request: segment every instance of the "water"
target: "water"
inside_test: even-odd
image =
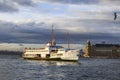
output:
[[[14,56],[0,55],[0,80],[120,80],[120,59],[80,59],[78,63],[74,62],[67,62],[49,61],[42,61],[28,60],[24,60],[20,57],[18,56]]]

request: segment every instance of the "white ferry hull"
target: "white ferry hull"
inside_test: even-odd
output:
[[[73,59],[65,58],[37,58],[27,57],[23,57],[24,59],[33,60],[40,60],[53,61],[70,61],[77,62],[78,60],[78,58],[71,58]]]
[[[39,50],[28,50],[30,49],[26,50],[25,51],[22,56],[24,59],[38,60],[46,60],[59,61],[78,61],[78,56],[76,56],[80,53],[79,52],[78,50],[69,50],[65,51],[64,49],[58,49],[57,52],[52,52],[48,49],[50,48],[45,48],[47,49]]]
[[[72,61],[77,62],[78,60],[78,56],[73,56],[75,57],[70,56],[72,57],[68,56],[59,56],[61,57],[57,56],[45,57],[40,57],[32,56],[34,57],[28,56],[21,56],[25,59],[32,60],[41,60],[54,61]],[[66,54],[67,54],[67,53],[66,52]]]

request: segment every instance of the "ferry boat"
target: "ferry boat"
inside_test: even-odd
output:
[[[36,48],[30,49],[32,48],[25,48],[22,56],[24,59],[28,59],[39,60],[47,60],[62,61],[78,61],[78,58],[79,50],[73,49],[68,49],[70,48],[66,49],[64,47],[56,45],[55,40],[54,42],[54,37],[53,26],[52,28],[52,41],[48,43],[47,44],[44,48],[34,49]]]

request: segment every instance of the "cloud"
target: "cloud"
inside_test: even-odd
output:
[[[35,4],[31,1],[33,0],[1,0],[0,3],[0,12],[15,12],[19,10],[19,6],[33,6]]]
[[[100,1],[98,0],[91,0],[93,1],[89,0],[38,0],[40,1],[44,1],[53,3],[57,3],[68,4],[89,4],[98,3]]]
[[[119,5],[120,1],[120,0],[32,0],[34,1],[38,1],[49,2],[54,3],[67,4],[72,4],[77,5],[82,4],[86,4],[89,5],[87,4],[91,5],[95,5],[93,4],[97,5],[95,4],[100,5],[98,4],[105,5]]]
[[[11,42],[18,43],[16,42],[20,43],[18,42],[23,43],[30,43],[34,42],[35,43],[41,41],[40,37],[42,37],[42,36],[50,34],[49,31],[51,30],[43,29],[42,30],[43,23],[36,24],[34,23],[33,22],[24,24],[23,22],[23,24],[19,24],[8,22],[2,22],[1,20],[0,24],[1,28],[0,26],[0,36],[3,36],[1,37],[0,38],[0,42]],[[37,26],[42,26],[40,28]],[[38,39],[39,37],[39,41]],[[47,39],[46,37],[45,39]],[[45,28],[45,25],[44,26]],[[43,38],[44,40],[44,37]]]
[[[10,3],[3,1],[2,3],[0,0],[0,12],[14,12],[19,10],[15,7],[13,6],[15,5],[9,4]]]
[[[19,4],[17,5],[28,6],[33,6],[34,5],[32,1],[33,0],[13,0],[13,2]]]
[[[120,0],[100,0],[99,4],[100,3],[101,4],[112,5],[116,5],[116,6],[120,4]]]
[[[71,41],[72,43],[77,42],[83,42],[87,40],[89,38],[96,42],[99,41],[105,40],[106,41],[115,41],[120,39],[120,29],[119,24],[120,26],[120,20],[118,12],[118,17],[116,21],[113,20],[114,16],[113,13],[114,11],[119,12],[120,8],[119,4],[118,6],[119,0],[91,0],[42,0],[1,0],[0,3],[0,12],[16,12],[11,15],[11,13],[0,13],[0,18],[4,21],[0,21],[0,42],[11,42],[22,43],[20,42],[27,43],[45,43],[51,40],[51,25],[54,24],[56,41],[66,43],[66,32],[70,32]],[[32,6],[36,5],[36,7]]]
[[[120,28],[119,27],[120,23],[119,21],[115,23],[117,24],[115,28],[114,26],[114,22],[110,21],[94,20],[95,21],[87,20],[68,20],[70,21],[66,20],[65,21],[68,21],[65,23],[63,23],[64,21],[63,19],[63,22],[56,22],[56,24],[54,24],[55,32],[55,39],[57,43],[66,43],[66,32],[69,32],[70,34],[70,39],[71,43],[77,43],[82,42],[80,43],[85,43],[88,38],[89,40],[89,38],[94,42],[106,41],[111,42],[113,41],[118,42],[120,38],[120,31],[119,33]],[[0,38],[0,42],[19,43],[45,43],[50,41],[51,39],[51,25],[46,23],[47,22],[43,22],[35,23],[37,22],[20,23],[16,23],[6,22],[0,21]],[[104,25],[109,25],[107,26],[102,26]],[[115,31],[118,30],[117,32]],[[99,22],[99,26],[98,24]],[[70,28],[71,26],[71,30]],[[75,25],[72,25],[73,24]]]

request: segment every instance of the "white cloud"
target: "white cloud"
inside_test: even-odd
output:
[[[69,5],[69,8],[67,12],[68,15],[66,16],[73,17],[74,17],[82,19],[105,19],[109,20],[113,19],[114,15],[113,16],[114,12],[119,12],[120,8],[120,6],[115,6],[101,5]]]
[[[120,0],[100,0],[99,4],[112,5],[117,6],[115,5],[119,6],[120,2]]]

